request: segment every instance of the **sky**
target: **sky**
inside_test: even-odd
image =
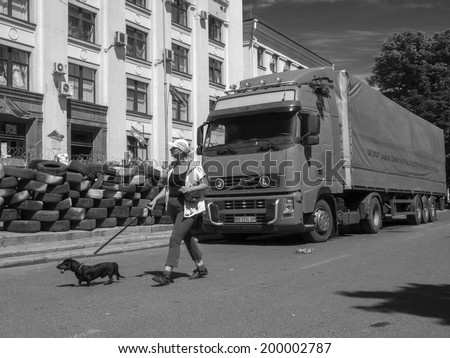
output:
[[[382,45],[392,34],[407,31],[424,32],[426,37],[431,37],[436,33],[450,29],[450,0],[243,0],[244,18],[252,17],[257,18],[267,25],[291,38],[296,42],[332,62],[337,70],[344,69],[363,80],[370,76],[374,63],[374,57],[380,54]]]

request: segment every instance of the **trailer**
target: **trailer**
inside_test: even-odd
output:
[[[226,237],[241,238],[254,234],[275,233],[301,233],[309,242],[323,242],[339,232],[339,228],[352,228],[353,232],[374,233],[379,231],[385,218],[405,216],[410,224],[416,225],[436,220],[436,210],[443,207],[446,189],[444,136],[442,130],[400,106],[347,72],[324,67],[278,73],[245,80],[221,97],[197,133],[197,153],[202,155],[203,164],[211,185],[205,196],[207,209],[203,216],[203,228],[205,232],[220,233]]]

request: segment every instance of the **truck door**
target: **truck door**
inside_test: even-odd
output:
[[[311,109],[311,115],[318,115],[320,118],[320,124],[319,143],[315,145],[305,146],[304,148],[306,161],[303,167],[304,178],[302,191],[304,200],[304,208],[305,212],[313,212],[318,191],[321,187],[332,184],[332,170],[328,171],[330,164],[334,163],[333,148],[333,135],[330,115],[329,110],[328,98],[314,95],[311,99],[316,104]]]

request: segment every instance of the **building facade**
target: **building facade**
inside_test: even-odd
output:
[[[214,0],[4,0],[0,2],[0,126],[1,160],[20,165],[34,158],[52,159],[58,154],[68,153],[70,157],[95,162],[107,160],[139,159],[160,161],[170,159],[167,142],[179,138],[186,138],[194,149],[196,145],[196,128],[204,121],[215,98],[223,94],[227,86],[243,78],[243,29],[241,1]]]
[[[287,36],[277,31],[258,19],[254,18],[250,18],[243,21],[244,74],[244,78],[250,78],[262,75],[306,68],[328,66],[334,66],[331,62],[299,44]]]

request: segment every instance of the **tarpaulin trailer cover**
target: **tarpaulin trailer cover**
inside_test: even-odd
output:
[[[344,157],[347,161],[345,175],[346,184],[344,188],[377,188],[395,191],[429,192],[439,194],[444,194],[446,190],[445,157],[444,138],[442,130],[392,101],[360,80],[342,71],[337,73],[336,79],[340,84],[334,87],[339,110],[339,116],[342,123],[343,147],[348,146],[343,149]],[[343,134],[347,134],[347,142]],[[344,112],[347,105],[348,111]]]

